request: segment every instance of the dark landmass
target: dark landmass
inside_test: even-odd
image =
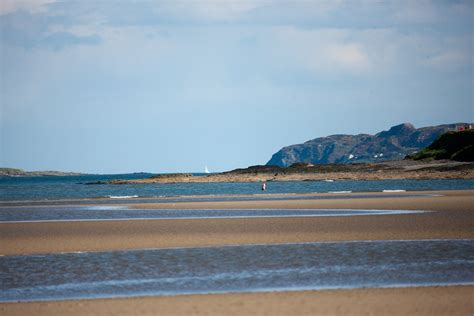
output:
[[[346,180],[377,180],[400,179],[474,179],[474,162],[461,162],[448,160],[430,161],[422,161],[410,159],[396,161],[387,161],[379,163],[337,164],[316,165],[299,163],[286,167],[261,165],[219,173],[210,174],[205,176],[196,176],[189,174],[175,174],[159,176],[154,176],[149,178],[129,180],[114,180],[106,182],[95,182],[87,184],[132,184],[155,183],[195,183],[218,182],[251,182],[274,181],[323,181]]]
[[[473,124],[467,123],[460,123],[426,127],[416,129],[410,122],[391,127],[388,131],[383,131],[375,135],[364,134],[354,135],[335,135],[313,139],[304,143],[285,147],[273,155],[267,164],[282,167],[287,167],[297,163],[324,164],[330,164],[371,163],[394,160],[402,160],[408,155],[413,155],[429,145],[443,134],[449,131],[453,131],[460,127],[468,126]]]
[[[247,182],[270,181],[305,181],[350,180],[376,180],[399,179],[474,179],[474,129],[462,131],[451,131],[443,134],[427,147],[413,156],[407,156],[402,160],[380,161],[376,162],[315,164],[298,162],[289,166],[269,165],[260,165],[237,169],[231,171],[201,176],[197,176],[187,173],[156,175],[145,179],[125,180],[114,180],[106,182],[94,182],[86,184],[122,184],[145,183],[180,183],[189,182],[193,183],[206,182]],[[387,135],[401,135],[401,131],[412,129],[409,125],[403,124],[392,128],[389,132],[381,132]]]
[[[456,161],[474,162],[474,129],[469,130],[448,132],[442,135],[429,146],[412,156],[412,159],[417,160],[433,160],[448,159]]]
[[[20,177],[27,176],[31,177],[36,176],[75,176],[84,175],[84,174],[75,172],[71,172],[49,171],[25,171],[21,169],[11,168],[0,168],[0,176],[9,177]]]
[[[142,179],[101,181],[84,183],[88,185],[97,184],[169,183],[230,182],[287,181],[359,180],[410,179],[474,179],[474,130],[452,131],[457,128],[470,125],[462,123],[436,126],[417,129],[407,123],[392,127],[390,130],[373,135],[335,135],[323,138],[319,138],[301,145],[288,146],[273,156],[267,165],[252,166],[226,172],[203,175],[194,175],[190,173],[180,173],[153,175]],[[75,176],[84,174],[71,172],[47,171],[35,171],[31,172],[12,168],[0,168],[0,176]],[[292,159],[299,159],[306,154],[314,158],[321,153],[320,147],[324,147],[323,153],[325,162],[314,164],[310,162],[297,162],[286,165]],[[275,157],[280,157],[279,164],[269,165]],[[281,160],[281,156],[286,151],[291,159]],[[350,152],[349,156],[341,160],[336,157]],[[412,155],[404,155],[408,150]],[[380,153],[371,156],[375,151]],[[396,159],[386,160],[391,157]]]

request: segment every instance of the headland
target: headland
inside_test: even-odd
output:
[[[113,180],[106,182],[94,182],[86,184],[133,184],[156,183],[197,183],[220,182],[250,182],[273,181],[312,181],[335,180],[380,180],[403,179],[474,179],[474,162],[461,162],[448,160],[426,161],[407,160],[389,161],[378,163],[340,164],[315,165],[303,163],[296,163],[289,167],[269,166],[253,166],[226,172],[203,175],[194,175],[190,173],[180,173],[155,175],[147,178],[130,180]]]

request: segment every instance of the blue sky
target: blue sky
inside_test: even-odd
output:
[[[212,172],[265,163],[281,147],[332,134],[374,133],[403,122],[412,122],[416,127],[473,120],[473,39],[474,1],[270,1],[263,0],[209,1],[19,1],[3,0],[0,4],[0,44],[1,166],[38,170],[46,169],[100,173],[202,171],[206,165]]]

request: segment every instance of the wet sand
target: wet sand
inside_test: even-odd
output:
[[[265,201],[168,203],[136,205],[145,208],[206,208],[210,209],[223,208],[329,208],[430,210],[435,211],[419,214],[336,217],[220,219],[109,221],[42,223],[1,223],[0,228],[1,254],[8,255],[85,251],[99,251],[146,248],[185,247],[219,245],[307,242],[324,241],[351,240],[458,238],[474,238],[474,191],[429,192],[444,196],[392,198],[366,198],[323,200],[281,200]]]
[[[294,200],[170,203],[138,205],[138,207],[158,208],[320,208],[387,209],[428,210],[435,211],[419,214],[342,217],[284,218],[224,219],[72,222],[48,223],[0,223],[0,248],[3,255],[83,251],[98,251],[126,249],[272,243],[279,243],[352,240],[474,238],[474,191],[444,191],[440,192],[419,192],[443,195],[426,197],[333,199],[329,200]],[[474,286],[451,286],[390,289],[377,289],[231,294],[91,300],[0,304],[0,315],[23,315],[27,314],[44,315],[149,315],[153,314],[200,315],[233,315],[252,314],[275,315],[354,314],[473,315]]]
[[[286,292],[219,294],[178,296],[170,297],[148,297],[138,298],[43,302],[15,303],[0,304],[0,315],[7,315],[100,315],[104,316],[111,315],[287,315],[472,315],[474,308],[474,286],[450,286],[448,287],[428,287],[342,290]]]

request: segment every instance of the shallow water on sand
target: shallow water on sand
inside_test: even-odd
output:
[[[422,192],[405,194],[395,193],[365,193],[353,195],[354,194],[328,194],[324,195],[302,194],[285,194],[281,195],[277,194],[234,195],[219,195],[195,196],[164,197],[154,198],[141,198],[129,197],[117,199],[102,198],[96,199],[37,200],[17,201],[0,201],[0,209],[12,207],[37,206],[66,206],[80,206],[95,205],[99,204],[104,205],[129,204],[146,204],[151,203],[155,204],[166,203],[199,202],[218,202],[241,201],[267,201],[290,200],[339,200],[358,199],[362,198],[367,199],[396,198],[425,197],[441,196],[437,194],[423,193]]]
[[[211,293],[346,288],[470,284],[474,284],[474,240],[419,240],[415,241],[364,241],[267,245],[253,245],[221,247],[158,249],[86,253],[73,253],[0,257],[0,301],[60,300],[65,299],[174,295],[201,293]]]
[[[118,220],[154,220],[177,219],[197,219],[224,218],[228,219],[237,218],[302,217],[354,216],[371,215],[388,215],[421,213],[424,211],[392,210],[380,210],[322,209],[136,209],[125,206],[118,206],[105,205],[101,206],[77,206],[55,207],[6,207],[0,208],[0,223],[23,222],[71,221]]]

